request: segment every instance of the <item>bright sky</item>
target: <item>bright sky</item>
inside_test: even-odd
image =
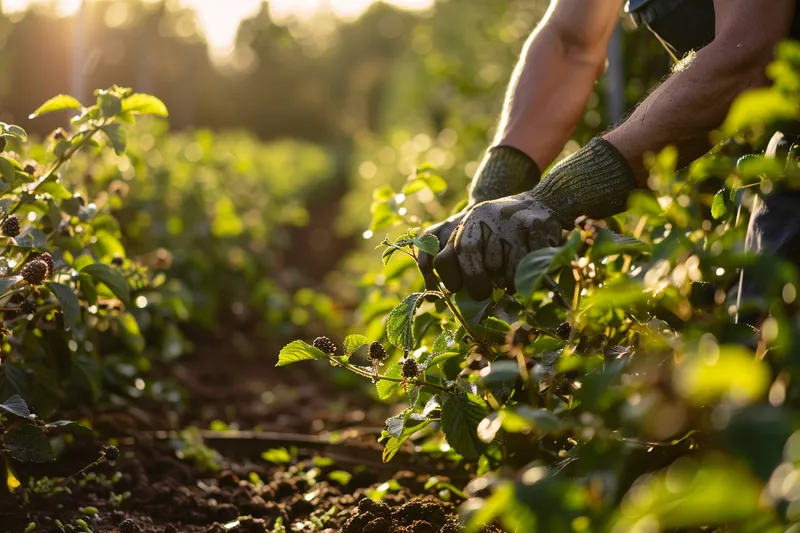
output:
[[[232,46],[240,20],[256,12],[260,7],[262,0],[179,0],[181,4],[192,7],[197,11],[201,25],[212,48],[219,53],[225,53]],[[357,16],[375,0],[270,0],[269,5],[274,17],[281,18],[289,15],[308,16],[322,9],[328,9],[345,18]],[[389,3],[409,9],[424,9],[432,4],[434,0],[387,0]],[[52,0],[63,15],[75,12],[83,0]],[[40,0],[1,0],[4,11],[18,11],[23,9],[29,4]]]

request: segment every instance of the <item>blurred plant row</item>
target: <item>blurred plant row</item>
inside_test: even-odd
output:
[[[412,173],[401,188],[383,187],[374,192],[372,232],[393,232],[382,244],[385,268],[369,275],[353,331],[341,345],[324,338],[289,343],[280,354],[279,366],[318,359],[374,382],[376,396],[397,406],[398,414],[388,419],[382,438],[386,462],[403,446],[458,462],[474,474],[461,510],[471,532],[494,521],[510,531],[608,531],[615,532],[699,531],[774,532],[795,531],[800,523],[800,401],[798,348],[800,329],[796,311],[797,268],[772,253],[749,254],[744,249],[748,210],[756,196],[798,184],[797,144],[775,159],[762,155],[769,138],[783,124],[800,119],[800,43],[784,43],[767,72],[775,81],[773,88],[748,91],[735,101],[717,136],[716,149],[686,169],[676,169],[677,153],[671,147],[650,158],[650,191],[638,191],[630,200],[628,212],[605,221],[579,220],[560,247],[532,252],[518,267],[515,295],[499,291],[482,303],[445,290],[424,292],[416,266],[417,253],[439,247],[418,229],[447,211],[437,201],[446,183],[429,164]],[[739,272],[744,267],[761,282],[761,293],[738,308],[762,316],[759,330],[736,321]]]

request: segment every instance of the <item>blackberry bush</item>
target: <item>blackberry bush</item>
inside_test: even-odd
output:
[[[365,277],[359,326],[374,339],[377,331],[406,357],[381,369],[313,350],[300,340],[281,350],[278,366],[318,359],[372,381],[381,400],[398,402],[405,410],[388,420],[381,437],[386,462],[411,438],[415,448],[464,464],[478,479],[466,486],[461,512],[470,532],[496,522],[509,531],[568,533],[576,531],[796,531],[798,522],[800,382],[800,329],[796,304],[800,271],[773,253],[747,254],[743,247],[749,213],[756,195],[800,187],[800,144],[781,157],[763,153],[773,132],[785,123],[800,120],[800,44],[784,43],[767,72],[776,79],[774,88],[749,91],[737,98],[716,136],[717,148],[679,173],[677,151],[671,146],[646,161],[651,173],[650,188],[631,195],[627,212],[604,221],[586,221],[563,235],[559,246],[533,251],[517,266],[514,293],[498,290],[482,303],[445,289],[426,290],[414,267],[421,253],[436,254],[441,244],[415,227],[405,231],[394,226],[423,223],[429,215],[449,212],[430,199],[442,194],[447,182],[423,165],[398,192],[388,185],[374,192],[372,231],[395,231],[383,241],[383,274]],[[737,288],[742,267],[764,284],[758,298],[737,302]],[[731,155],[729,137],[752,148],[750,157]],[[367,336],[354,334],[345,341],[346,346],[368,345]],[[736,317],[740,310],[759,318],[753,328]]]

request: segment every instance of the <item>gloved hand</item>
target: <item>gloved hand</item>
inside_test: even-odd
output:
[[[492,282],[513,292],[516,268],[521,259],[528,253],[547,246],[554,246],[560,241],[562,229],[570,229],[578,216],[585,215],[595,219],[606,218],[625,210],[629,193],[637,186],[633,170],[616,148],[602,138],[595,138],[583,148],[554,167],[545,179],[531,191],[478,204],[467,213],[456,232],[452,233],[447,244],[434,260],[434,266],[448,290],[455,292],[464,287],[475,300],[482,300],[491,296]]]
[[[424,234],[435,235],[439,239],[441,251],[455,230],[473,206],[481,202],[492,200],[529,190],[540,180],[541,173],[536,162],[524,153],[511,146],[497,146],[488,151],[472,182],[470,190],[470,202],[465,209],[444,221],[425,229]],[[421,253],[418,259],[419,268],[423,275],[427,290],[438,290],[438,283],[433,271],[433,258],[430,254]]]

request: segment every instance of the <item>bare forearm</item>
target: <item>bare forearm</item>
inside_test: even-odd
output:
[[[673,73],[669,79],[653,92],[621,126],[603,136],[623,154],[633,168],[640,184],[644,184],[648,175],[642,161],[645,153],[658,151],[669,145],[676,145],[679,150],[680,164],[687,164],[710,149],[709,133],[721,125],[734,98],[746,89],[765,85],[768,81],[764,73],[765,68],[772,57],[774,46],[788,31],[792,5],[784,1],[771,4],[777,12],[760,19],[745,9],[763,9],[758,2],[744,3],[744,9],[734,2],[723,7],[718,4],[718,36],[711,44],[699,51],[693,61]]]
[[[581,118],[596,80],[603,70],[607,45],[616,24],[620,0],[604,0],[590,3],[563,0],[553,4],[547,16],[527,42],[508,91],[502,117],[495,144],[505,144],[520,149],[534,159],[541,169],[547,167],[561,151]]]

